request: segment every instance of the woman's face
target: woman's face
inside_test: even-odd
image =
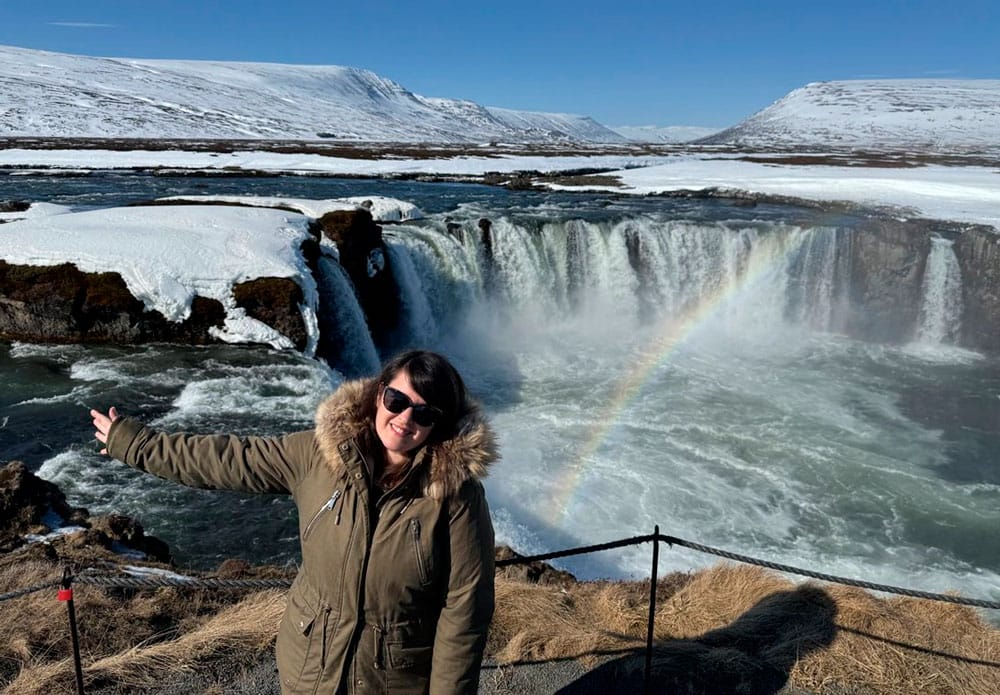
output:
[[[413,389],[408,373],[404,370],[399,372],[391,381],[379,390],[375,422],[376,432],[386,451],[389,461],[393,463],[401,462],[409,452],[421,446],[430,435],[433,425],[424,427],[417,424],[413,419],[413,408],[409,407],[399,413],[394,413],[385,408],[383,395],[386,387],[394,389],[408,397],[413,405],[426,404],[425,400]]]

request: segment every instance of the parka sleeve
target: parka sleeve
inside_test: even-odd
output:
[[[167,434],[145,426],[136,420],[127,417],[116,420],[109,431],[107,449],[109,455],[137,469],[196,488],[232,490],[261,493],[265,492],[284,493],[291,492],[303,474],[303,468],[314,446],[314,437],[311,431],[276,437],[239,437],[232,435]]]
[[[468,481],[450,510],[450,571],[447,591],[436,629],[431,674],[430,693],[435,694],[472,693],[478,692],[479,674],[489,626],[494,610],[494,532],[483,486],[477,481]]]

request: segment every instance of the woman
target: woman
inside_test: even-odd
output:
[[[91,411],[102,452],[144,471],[194,487],[291,494],[298,508],[302,563],[289,594],[277,641],[277,661],[283,693],[474,693],[494,603],[493,568],[494,534],[481,480],[498,456],[495,438],[453,366],[436,352],[410,351],[390,361],[377,379],[345,383],[318,407],[315,429],[273,438],[159,433],[115,412]]]

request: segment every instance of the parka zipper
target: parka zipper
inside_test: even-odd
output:
[[[323,609],[321,657],[320,662],[320,669],[325,669],[328,649],[327,647],[328,641],[328,631],[329,617],[332,610],[329,606]]]
[[[338,489],[334,491],[329,499],[316,513],[307,526],[303,533],[303,540],[307,537],[313,526],[325,510],[326,511],[332,510],[340,496],[342,495],[342,491]],[[340,518],[340,512],[338,509],[336,523],[339,524]]]
[[[429,582],[427,570],[425,565],[420,543],[421,529],[419,519],[411,519],[410,523],[411,535],[419,574],[421,583],[426,585]]]

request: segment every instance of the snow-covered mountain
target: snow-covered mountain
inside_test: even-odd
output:
[[[685,143],[704,138],[719,132],[720,128],[713,128],[694,126],[660,126],[648,125],[646,126],[609,126],[613,130],[633,142],[662,144],[669,143]]]
[[[0,46],[0,136],[215,139],[333,139],[384,142],[480,143],[494,141],[513,143],[624,143],[625,138],[588,117],[565,114],[548,114],[489,108],[470,101],[422,97],[370,71],[351,67],[198,61],[97,58]]]
[[[798,89],[737,125],[697,142],[707,144],[727,144],[756,148],[792,148],[902,150],[951,153],[996,152],[1000,145],[1000,80],[905,79],[816,82]]]

